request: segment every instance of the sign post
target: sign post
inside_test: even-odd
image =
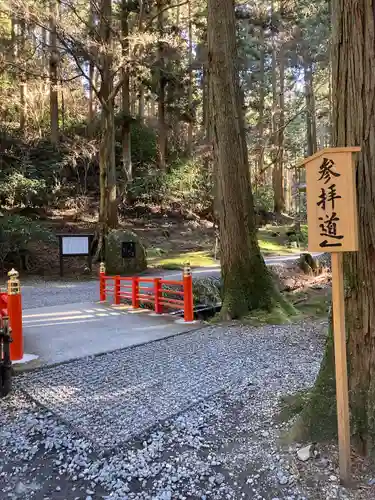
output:
[[[326,148],[300,162],[299,166],[306,166],[307,215],[308,223],[308,248],[310,252],[331,252],[333,327],[335,362],[337,410],[338,426],[340,479],[344,483],[348,483],[350,479],[350,426],[346,346],[345,306],[343,263],[343,252],[349,252],[358,251],[358,231],[356,185],[354,153],[360,151],[359,147]]]

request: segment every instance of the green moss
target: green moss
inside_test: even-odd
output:
[[[330,439],[337,436],[337,422],[336,399],[333,338],[332,329],[332,312],[329,321],[329,327],[324,356],[316,382],[311,392],[308,400],[290,433],[290,437],[295,440],[313,440],[311,441]]]
[[[320,318],[327,317],[329,309],[330,299],[331,294],[330,289],[316,290],[311,289],[295,294],[287,294],[287,298],[289,299],[303,318]]]
[[[260,326],[266,324],[272,324],[276,325],[287,324],[291,323],[291,319],[289,314],[281,307],[279,305],[274,307],[271,311],[257,310],[253,311],[248,315],[243,318],[243,321],[254,326]]]
[[[303,390],[305,391],[299,391],[293,394],[281,397],[280,402],[280,411],[277,420],[282,422],[286,422],[295,416],[301,413],[304,407],[308,401],[310,395],[309,391]]]

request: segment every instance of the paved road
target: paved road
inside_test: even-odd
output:
[[[26,309],[68,304],[91,302],[97,301],[99,297],[98,283],[96,280],[88,281],[41,281],[37,281],[28,283],[22,286],[22,294],[23,308]],[[200,278],[218,276],[220,275],[220,266],[193,269],[193,276]],[[298,259],[299,253],[293,255],[269,257],[265,259],[267,265],[271,265],[280,264]],[[169,279],[181,279],[181,271],[165,271],[157,272],[157,276]],[[319,254],[312,254],[315,256],[321,255]],[[155,272],[151,274],[156,276]]]
[[[23,319],[24,342],[25,352],[39,356],[38,361],[33,361],[32,366],[49,365],[109,352],[165,338],[196,329],[201,326],[199,322],[185,323],[180,319],[167,315],[157,315],[145,309],[133,310],[126,306],[117,306],[109,307],[93,303],[84,303],[80,304],[69,304],[24,310]]]

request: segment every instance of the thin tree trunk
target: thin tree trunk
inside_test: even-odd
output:
[[[193,61],[193,32],[192,28],[191,7],[191,0],[188,0],[188,46],[189,44],[188,53],[188,66],[189,64],[188,75],[189,79],[188,86],[188,100],[189,118],[188,127],[187,148],[187,152],[190,157],[192,153],[193,137],[193,121],[192,119],[194,114],[193,111],[193,71],[192,67]]]
[[[315,153],[317,149],[316,125],[315,106],[315,99],[313,89],[313,83],[312,64],[310,59],[307,53],[307,49],[305,49],[304,60],[303,62],[304,66],[305,94],[306,106],[306,128],[307,150],[307,155],[309,156]]]
[[[284,106],[285,104],[284,92],[285,62],[283,48],[281,48],[279,56],[279,83],[280,81],[279,90],[278,108],[279,114],[277,140],[277,156],[276,163],[274,167],[274,211],[279,214],[284,211],[285,207],[284,186],[284,174],[283,170],[284,154],[284,136],[285,114]]]
[[[145,92],[144,87],[142,83],[140,83],[139,88],[138,108],[138,117],[141,123],[143,123],[145,115]]]
[[[20,83],[20,132],[24,135],[27,122],[27,85],[26,66],[26,62],[27,56],[25,52],[26,50],[26,37],[27,35],[26,18],[22,17],[19,24],[20,28],[20,48],[19,52],[24,60],[22,63],[23,71],[21,72]]]
[[[165,88],[166,84],[164,72],[165,71],[164,56],[164,43],[161,41],[158,42],[158,63],[159,67],[158,82],[158,157],[158,165],[161,171],[166,171],[167,140],[166,113],[165,107],[166,99]],[[164,33],[164,15],[162,10],[164,6],[164,0],[157,0],[158,17],[157,20],[159,37],[161,38]]]
[[[210,106],[214,148],[215,170],[217,178],[217,189],[216,206],[218,210],[220,223],[221,266],[224,289],[223,304],[221,313],[224,318],[237,318],[247,314],[249,310],[258,309],[271,310],[279,298],[275,289],[259,248],[257,239],[244,121],[239,81],[238,60],[236,41],[236,25],[233,0],[208,0],[208,37],[211,99]]]
[[[112,27],[111,23],[112,15],[112,0],[101,0],[100,11],[100,27],[101,41],[103,45],[103,49],[101,53],[101,65],[102,79],[100,91],[101,109],[101,138],[99,156],[100,180],[100,213],[99,218],[102,225],[101,232],[105,234],[107,228],[111,228],[116,227],[118,222],[117,203],[116,169],[115,156],[115,138],[114,115],[113,79],[112,62]]]
[[[122,89],[122,158],[126,187],[132,179],[131,140],[130,102],[130,86],[129,63],[130,54],[129,35],[129,21],[128,0],[122,0],[121,21],[121,26],[123,42],[122,55],[124,61],[122,69],[122,76],[123,80]]]
[[[265,180],[264,171],[264,120],[265,98],[265,44],[264,29],[263,25],[260,29],[259,42],[259,55],[260,59],[259,78],[260,87],[259,92],[259,108],[258,123],[257,127],[258,131],[258,169],[257,167],[258,173],[257,180],[260,184],[264,184]]]
[[[93,134],[93,130],[94,114],[95,114],[94,107],[94,92],[93,88],[95,77],[95,67],[94,63],[91,58],[89,61],[89,75],[88,86],[89,84],[88,93],[88,133],[91,138]],[[94,27],[95,23],[95,17],[94,8],[92,0],[90,0],[89,26],[91,32],[91,36],[93,36]],[[96,49],[92,45],[91,52],[92,52]]]
[[[57,48],[57,38],[56,25],[58,14],[58,0],[50,0],[50,39],[49,43],[50,49],[49,70],[50,82],[50,122],[51,142],[56,145],[58,143],[59,135],[59,119],[58,96],[58,72],[59,56]]]
[[[275,32],[276,28],[275,23],[276,23],[275,10],[275,0],[272,0],[271,5],[271,14],[272,34],[271,38],[272,50],[271,56],[272,72],[271,78],[272,92],[271,124],[271,128],[272,142],[271,147],[272,175],[272,182],[274,197],[274,210],[277,211],[278,205],[278,169],[277,165],[278,151],[278,135],[277,131],[278,115],[277,77],[277,56]]]

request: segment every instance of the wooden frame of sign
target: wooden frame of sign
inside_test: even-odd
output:
[[[340,477],[343,483],[348,483],[350,479],[350,430],[346,343],[344,283],[343,266],[343,252],[358,251],[358,217],[354,153],[359,152],[361,147],[326,148],[300,162],[297,166],[306,168],[307,217],[308,221],[308,249],[312,252],[331,252],[333,325],[335,358],[336,387],[339,449]]]
[[[90,272],[92,269],[92,260],[91,249],[93,240],[95,235],[93,234],[81,234],[61,233],[57,235],[59,239],[59,249],[60,271],[60,276],[62,277],[64,273],[64,257],[74,257],[83,256],[87,257],[87,261]]]

